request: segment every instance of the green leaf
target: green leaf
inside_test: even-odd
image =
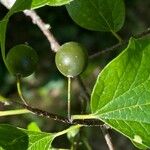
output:
[[[90,30],[99,31],[108,31],[115,32],[119,30],[123,26],[125,17],[125,8],[123,0],[74,0],[74,1],[67,5],[66,6],[67,9],[69,14],[74,21],[82,27]]]
[[[28,131],[34,131],[41,132],[41,131],[38,125],[36,124],[38,123],[32,122],[27,126]]]
[[[145,146],[150,147],[150,87],[150,37],[145,38],[137,40],[132,38],[130,39],[128,47],[115,59],[107,65],[98,77],[94,88],[92,93],[91,100],[91,107],[93,115],[98,118],[116,130],[120,132],[129,138],[133,141],[141,145]]]
[[[74,0],[32,0],[32,7],[33,9],[41,7],[46,5],[53,6],[59,6],[64,5]]]
[[[17,128],[10,125],[1,124],[0,127],[0,147],[1,147],[6,150],[40,150],[49,150],[50,147],[52,142],[55,137],[55,134],[49,133],[39,132],[35,132],[22,129]]]

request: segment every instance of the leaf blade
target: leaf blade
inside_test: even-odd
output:
[[[80,0],[76,0],[70,3],[71,4],[66,5],[67,10],[72,19],[80,26],[90,30],[99,31],[107,31],[114,32],[118,31],[122,27],[124,23],[125,13],[125,9],[124,2],[121,0],[86,0],[88,1]],[[119,15],[118,13],[119,11]]]
[[[150,147],[150,139],[148,138],[150,135],[150,117],[149,119],[150,111],[150,67],[149,63],[150,51],[149,52],[150,46],[150,39],[148,36],[147,38],[138,40],[131,38],[128,46],[118,57],[108,64],[100,74],[98,78],[92,93],[91,104],[92,113],[98,118],[111,126],[116,130],[120,132],[125,135],[132,140],[137,143],[136,139],[141,139],[138,144],[145,146]]]

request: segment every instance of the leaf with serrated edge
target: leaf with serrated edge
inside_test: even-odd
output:
[[[99,31],[111,31],[115,32],[119,30],[123,26],[125,17],[125,8],[123,0],[75,0],[69,4],[66,5],[67,10],[72,19],[78,24],[82,27],[90,30]]]
[[[128,46],[120,55],[107,65],[98,77],[94,88],[92,93],[91,100],[91,106],[92,112],[95,116],[109,125],[116,130],[120,132],[138,144],[145,146],[150,147],[150,87],[150,36],[142,39],[137,39],[131,38]]]

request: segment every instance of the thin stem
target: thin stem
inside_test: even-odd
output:
[[[71,120],[71,77],[68,77],[68,120]]]
[[[121,46],[127,43],[125,42],[123,43],[118,43],[112,46],[100,51],[89,56],[89,59],[93,59],[101,55],[111,52],[115,50]]]
[[[133,37],[137,38],[141,38],[150,34],[150,27],[148,28],[144,31],[136,35],[133,35]]]
[[[50,29],[50,25],[45,23],[40,17],[34,10],[25,10],[23,11],[25,15],[30,17],[32,20],[33,24],[36,24],[38,27],[40,29],[47,39],[51,47],[51,49],[53,52],[57,52],[57,51],[60,46],[58,42],[55,38],[54,36],[49,29]]]
[[[89,114],[85,115],[72,115],[71,118],[73,120],[79,120],[92,119],[98,119],[92,114]]]
[[[4,111],[0,111],[0,117],[4,116],[17,115],[29,113],[31,113],[29,110],[25,109],[19,109],[17,110],[12,110]]]
[[[79,128],[83,126],[81,125],[76,125],[72,126],[69,128],[65,130],[59,132],[55,134],[55,137],[57,137],[67,133],[72,130],[78,129]]]
[[[25,105],[27,105],[27,103],[22,93],[21,86],[21,76],[19,75],[17,75],[17,90],[20,98]]]
[[[121,37],[115,32],[112,30],[111,31],[111,32],[116,38],[119,42],[120,43],[124,42],[123,41]]]
[[[112,140],[106,125],[101,125],[103,126],[100,126],[104,137],[106,142],[109,149],[110,150],[115,150],[114,146],[113,145]]]

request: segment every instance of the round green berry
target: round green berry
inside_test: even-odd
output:
[[[80,44],[76,42],[70,42],[66,43],[61,46],[56,54],[55,58],[55,62],[58,69],[64,76],[69,77],[73,77],[78,75],[82,73],[86,67],[87,66],[88,58],[87,51],[85,47],[84,47]]]
[[[11,74],[12,73],[14,75],[22,75],[20,76],[25,77],[31,75],[34,71],[37,65],[38,60],[38,56],[35,50],[29,46],[23,44],[19,44],[21,45],[18,45],[10,49],[7,55],[6,60],[7,67]]]

